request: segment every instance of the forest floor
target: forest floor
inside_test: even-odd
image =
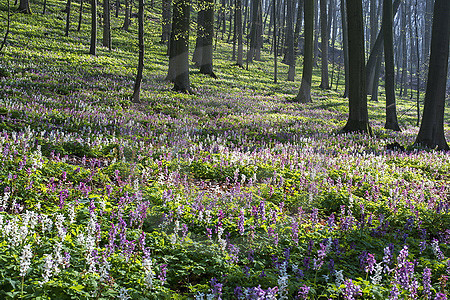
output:
[[[112,18],[112,51],[98,45],[98,56],[89,55],[89,5],[85,4],[84,19],[80,32],[76,32],[79,4],[74,3],[70,37],[64,37],[65,2],[47,1],[47,14],[42,16],[42,2],[32,2],[33,16],[13,13],[10,33],[0,58],[0,298],[49,299],[128,299],[219,299],[334,299],[371,298],[446,299],[449,292],[450,260],[450,154],[411,147],[418,131],[415,99],[397,97],[398,116],[402,132],[383,130],[385,108],[382,88],[378,103],[369,101],[369,115],[373,136],[361,134],[337,134],[347,120],[347,99],[342,98],[342,71],[338,90],[320,90],[320,69],[314,68],[312,104],[293,103],[301,81],[301,57],[297,62],[296,82],[287,82],[287,65],[279,64],[279,83],[274,85],[272,57],[265,48],[261,60],[250,64],[248,70],[239,68],[231,61],[232,45],[219,39],[214,54],[215,79],[201,74],[191,65],[191,81],[195,95],[173,93],[171,84],[164,81],[168,63],[166,46],[159,44],[159,11],[148,5],[146,9],[145,64],[140,104],[130,102],[137,63],[137,20],[133,18],[129,33],[121,30],[122,16]],[[408,151],[395,151],[385,148],[394,141],[404,145]],[[450,111],[447,106],[445,117],[446,138],[450,139]],[[6,3],[0,5],[0,16],[6,16]]]

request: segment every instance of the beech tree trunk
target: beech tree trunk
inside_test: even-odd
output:
[[[313,56],[313,42],[314,20],[314,10],[315,0],[304,0],[304,34],[305,38],[304,49],[304,53],[303,68],[302,79],[300,89],[296,98],[297,102],[305,103],[312,102],[311,97],[311,84],[312,78]]]
[[[191,93],[189,75],[189,63],[188,59],[189,45],[189,32],[190,10],[190,6],[189,1],[183,0],[173,0],[173,16],[170,46],[169,56],[169,69],[167,79],[171,80],[174,84],[174,90],[177,91],[187,93]]]
[[[88,52],[92,55],[96,55],[96,49],[97,29],[97,1],[95,0],[91,0],[91,33],[90,48],[90,52]]]
[[[427,86],[424,104],[424,110],[420,129],[415,144],[421,145],[430,148],[436,148],[440,150],[450,150],[446,141],[444,133],[444,117],[446,88],[448,69],[449,46],[450,34],[450,1],[446,0],[436,0],[434,9],[432,29],[430,62],[428,76]]]
[[[344,68],[345,86],[343,96],[344,98],[348,97],[349,75],[349,62],[348,41],[348,36],[347,15],[346,0],[341,0],[341,10],[342,32],[343,45],[344,63]]]
[[[30,7],[29,0],[20,0],[19,5],[18,12],[19,12],[26,14],[32,14],[32,12]]]
[[[329,38],[327,20],[327,0],[320,0],[320,16],[321,38],[321,81],[320,88],[325,89],[329,89],[328,64],[328,44]]]
[[[368,120],[367,97],[365,71],[365,61],[363,17],[362,0],[347,0],[346,6],[347,10],[348,34],[348,45],[349,57],[353,58],[349,62],[349,115],[346,126],[341,130],[344,132],[365,132],[371,134],[371,131]]]
[[[80,1],[80,8],[79,15],[78,24],[77,31],[79,32],[81,29],[82,18],[83,6],[83,2],[85,1],[81,0]]]
[[[171,13],[171,1],[169,0],[162,0],[162,21],[161,19],[162,25],[162,30],[160,43],[163,44],[167,43],[169,39],[171,27],[171,21],[170,23]]]
[[[71,3],[71,0],[67,0],[66,9],[66,18],[65,35],[66,37],[69,36],[70,20]]]
[[[394,58],[393,35],[393,15],[392,0],[384,0],[383,7],[383,24],[385,25],[383,33],[384,37],[385,77],[386,105],[386,116],[385,129],[390,129],[396,131],[400,131],[400,128],[398,124],[396,109],[394,75],[395,77],[394,68]]]
[[[144,61],[144,0],[139,0],[138,17],[138,37],[139,51],[139,55],[137,73],[134,89],[132,97],[132,101],[136,103],[140,101],[140,96],[141,84],[143,75]]]
[[[129,30],[130,20],[130,0],[125,0],[125,7],[124,22],[122,28],[123,30],[127,31]]]
[[[103,11],[104,15],[103,30],[103,46],[109,48],[107,49],[111,50],[111,40],[110,21],[110,4],[109,0],[103,0]]]
[[[294,10],[293,6],[294,6],[293,0],[287,0],[287,16],[286,21],[287,19],[286,26],[286,42],[287,50],[286,48],[287,64],[289,65],[287,81],[294,81],[295,75],[295,63],[294,40],[294,29],[293,25],[294,14]]]
[[[242,15],[242,0],[236,0],[236,25],[237,45],[237,65],[241,67],[243,67],[243,36]]]
[[[217,78],[213,70],[213,47],[214,25],[214,0],[203,0],[204,10],[203,21],[204,29],[204,33],[202,37],[202,44],[201,53],[202,51],[200,66],[200,73],[209,75],[214,78]]]

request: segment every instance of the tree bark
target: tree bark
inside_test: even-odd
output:
[[[394,76],[395,76],[394,69],[394,60],[393,37],[393,13],[392,0],[384,0],[383,5],[383,24],[385,25],[383,33],[384,37],[385,69],[385,80],[386,102],[386,120],[384,128],[389,129],[396,131],[401,131],[398,123],[396,109],[395,93]]]
[[[315,0],[304,0],[304,34],[305,38],[304,49],[304,54],[302,79],[300,89],[296,98],[296,102],[307,103],[312,102],[311,97],[312,68],[313,66],[313,41],[314,19],[314,10]]]
[[[106,47],[110,50],[111,50],[111,40],[110,21],[110,4],[109,0],[103,0],[103,11],[104,15],[103,34],[103,46]]]
[[[242,0],[236,0],[236,24],[237,44],[237,65],[241,67],[243,67],[243,36],[242,15]]]
[[[214,0],[203,0],[204,10],[203,23],[204,21],[204,34],[202,37],[202,46],[201,51],[202,53],[201,58],[200,69],[200,73],[209,75],[214,78],[218,78],[213,71],[213,46],[214,26]]]
[[[300,37],[301,28],[303,15],[303,8],[304,6],[303,1],[305,0],[298,0],[298,8],[296,21],[294,37],[294,46],[295,52],[297,55],[300,51],[299,47]]]
[[[371,92],[373,88],[373,84],[375,81],[375,70],[378,57],[382,55],[383,47],[383,35],[384,25],[382,24],[377,36],[377,38],[375,42],[366,65],[367,90]],[[397,13],[401,0],[395,0],[393,6],[393,17]]]
[[[278,69],[277,57],[278,55],[277,46],[278,48],[277,41],[277,27],[276,12],[277,14],[276,5],[276,0],[272,0],[273,2],[273,13],[272,17],[274,21],[273,22],[273,40],[274,60],[274,83],[277,83]]]
[[[349,62],[349,115],[347,123],[342,130],[344,132],[365,132],[371,134],[371,131],[368,120],[367,97],[365,71],[365,56],[363,19],[362,0],[347,0],[347,4],[348,42],[349,56],[352,58]]]
[[[328,64],[328,44],[329,38],[327,20],[327,0],[320,0],[320,16],[321,38],[321,81],[320,88],[325,89],[329,89]]]
[[[189,63],[188,59],[189,49],[189,32],[190,10],[190,6],[189,1],[183,0],[173,0],[173,15],[172,30],[171,55],[170,59],[173,63],[174,72],[173,74],[174,90],[185,93],[191,93],[189,75]]]
[[[141,84],[143,75],[144,61],[144,0],[139,0],[138,17],[138,35],[139,53],[137,73],[134,89],[132,97],[132,101],[136,103],[140,102],[140,96]]]
[[[430,62],[428,76],[427,86],[424,104],[424,110],[421,125],[415,144],[425,146],[429,148],[436,148],[440,150],[450,150],[445,138],[444,131],[444,121],[445,99],[448,68],[449,45],[450,33],[450,1],[446,0],[436,0],[434,9],[432,29]]]
[[[125,7],[124,22],[122,28],[123,30],[127,31],[129,30],[130,20],[130,0],[125,0]]]
[[[65,32],[65,36],[67,37],[69,36],[70,20],[71,3],[71,0],[67,0],[66,9],[66,21]]]
[[[91,0],[91,33],[90,48],[90,52],[88,52],[92,55],[96,55],[96,49],[97,29],[97,1],[95,0]]]
[[[171,24],[170,20],[171,16],[171,1],[169,0],[162,0],[162,30],[160,43],[163,44],[167,43],[169,39],[171,28]]]
[[[28,0],[20,0],[19,5],[19,7],[18,12],[22,12],[21,13],[30,15],[32,14],[30,6],[30,1]]]
[[[78,24],[77,31],[79,32],[81,29],[82,18],[83,6],[83,2],[85,1],[81,0],[80,1],[80,8],[79,15]]]
[[[347,17],[346,0],[341,0],[341,10],[342,32],[343,45],[344,63],[344,68],[345,86],[343,96],[344,98],[348,97],[349,77],[349,62],[348,41],[348,34]]]
[[[286,48],[287,64],[289,65],[287,81],[294,81],[295,75],[295,62],[294,39],[294,29],[293,25],[294,13],[294,5],[293,0],[287,0],[287,16],[286,29],[287,27],[286,34],[286,42],[287,50]]]
[[[26,14],[32,14],[32,12],[30,7],[29,0],[20,0],[19,5],[18,12]]]

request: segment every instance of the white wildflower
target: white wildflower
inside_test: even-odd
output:
[[[23,247],[22,254],[20,257],[20,276],[23,277],[26,275],[28,269],[30,268],[32,255],[33,255],[31,251],[31,244],[27,244]]]

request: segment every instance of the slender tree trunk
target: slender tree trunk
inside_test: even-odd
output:
[[[400,85],[400,96],[406,95],[406,83],[405,83],[407,76],[407,53],[406,32],[406,6],[407,4],[405,0],[402,4],[401,17],[401,30],[402,60],[402,65],[401,69],[402,69]]]
[[[300,89],[296,99],[297,102],[305,103],[312,102],[311,97],[312,68],[313,66],[313,41],[314,19],[314,10],[315,0],[304,0],[304,32],[305,40],[304,49],[303,70],[302,79]]]
[[[315,0],[315,9],[314,13],[315,17],[314,34],[314,50],[313,67],[316,67],[319,57],[319,45],[320,27],[319,20],[320,22],[319,13],[319,1],[321,0]]]
[[[347,14],[346,1],[348,0],[341,0],[341,13],[342,29],[343,43],[344,65],[345,86],[343,96],[344,98],[348,97],[349,77],[349,64],[348,37]]]
[[[80,8],[79,13],[78,24],[77,31],[79,32],[81,29],[82,18],[83,6],[83,2],[85,1],[81,0],[80,1]]]
[[[110,21],[110,5],[109,0],[103,0],[104,24],[103,22],[103,46],[109,48],[107,49],[111,50],[111,40]]]
[[[371,134],[368,118],[367,99],[365,72],[365,61],[364,38],[363,19],[362,0],[347,0],[348,41],[349,56],[352,58],[349,62],[349,115],[347,123],[342,130],[344,132],[367,132]]]
[[[189,63],[188,59],[189,49],[189,32],[190,10],[190,6],[189,1],[181,0],[173,0],[173,16],[171,40],[171,54],[170,60],[172,60],[174,72],[173,74],[174,90],[181,92],[191,93],[189,75]]]
[[[200,73],[209,75],[214,78],[218,78],[213,71],[213,49],[214,25],[214,0],[203,0],[204,10],[203,23],[204,21],[204,34],[202,38],[202,59],[200,65]]]
[[[385,68],[385,79],[386,101],[386,118],[385,129],[390,129],[396,131],[400,131],[400,128],[398,124],[396,109],[395,93],[394,78],[394,60],[393,37],[393,15],[392,0],[384,0],[383,7],[383,24],[385,24],[384,31],[383,30],[384,38]]]
[[[370,50],[372,50],[375,43],[377,37],[378,23],[377,4],[378,0],[371,0],[370,3]]]
[[[20,0],[19,5],[18,12],[19,12],[26,14],[32,14],[32,12],[30,7],[29,0]]]
[[[171,21],[170,23],[171,15],[171,1],[169,0],[162,0],[162,31],[160,43],[162,44],[166,44],[169,39],[171,27]]]
[[[423,52],[423,56],[426,62],[428,62],[429,58],[430,45],[431,41],[431,27],[433,16],[433,7],[434,1],[430,0],[426,0],[426,4],[424,16],[425,21],[424,28],[424,33]]]
[[[294,39],[294,29],[293,25],[294,13],[294,0],[287,0],[287,19],[286,26],[287,24],[286,38],[287,44],[286,42],[287,50],[287,62],[289,66],[288,75],[287,81],[294,81],[295,77],[295,62]]]
[[[47,13],[46,12],[47,0],[44,0],[43,7],[42,15],[43,14]],[[16,1],[17,3],[17,0]]]
[[[11,15],[10,0],[7,0],[7,26],[5,34],[2,42],[0,46],[0,54],[3,49],[6,43],[10,30],[10,23]]]
[[[417,84],[416,88],[417,94],[416,102],[417,108],[417,121],[416,125],[419,126],[420,114],[420,61],[419,44],[418,23],[417,25],[418,14],[418,10],[417,5],[418,7],[418,1],[416,0],[415,7],[415,32],[416,52],[417,56],[416,57],[417,61],[416,76],[417,80]]]
[[[450,150],[446,141],[444,133],[444,117],[445,105],[446,87],[448,71],[449,43],[450,37],[450,1],[446,0],[436,0],[435,2],[431,41],[431,50],[430,61],[422,122],[415,143],[430,148],[436,148],[442,150]]]
[[[120,5],[120,0],[116,0],[116,5],[115,16],[117,19],[119,15]]]
[[[378,57],[382,55],[383,47],[383,35],[384,25],[382,24],[377,36],[377,38],[375,42],[366,65],[366,70],[367,88],[368,92],[373,90],[373,84],[375,81],[375,73],[376,65]],[[402,0],[395,0],[393,6],[393,15],[394,17]]]
[[[140,102],[140,96],[141,84],[143,75],[144,61],[144,0],[139,0],[138,17],[138,35],[139,53],[138,66],[137,70],[137,74],[132,97],[132,101],[136,103]]]
[[[91,35],[90,48],[90,52],[88,52],[92,55],[96,55],[96,50],[97,30],[97,1],[95,0],[91,0]]]
[[[66,9],[66,21],[65,32],[65,36],[67,37],[69,36],[70,20],[71,3],[71,0],[67,0]]]
[[[131,14],[130,7],[130,0],[125,0],[125,7],[124,22],[122,28],[123,30],[127,31],[129,30],[130,20],[130,12]]]
[[[272,17],[274,21],[273,24],[273,39],[274,59],[274,83],[277,83],[278,68],[277,59],[278,54],[277,49],[277,25],[276,12],[277,14],[276,5],[276,0],[272,0],[273,2],[273,15]]]
[[[237,42],[237,65],[241,67],[243,67],[243,37],[242,16],[242,0],[236,0],[236,22]]]
[[[321,81],[320,88],[325,89],[330,89],[329,83],[328,68],[328,44],[329,38],[327,20],[327,0],[320,0],[320,10],[321,44]]]
[[[298,8],[296,21],[294,37],[294,42],[295,52],[297,55],[300,51],[300,44],[299,46],[300,40],[300,35],[302,23],[303,13],[303,8],[304,6],[303,1],[305,0],[298,0]]]
[[[200,0],[200,5],[199,10],[197,14],[197,30],[196,43],[194,51],[192,58],[192,61],[195,63],[196,67],[200,67],[200,65],[202,61],[203,47],[205,31],[205,24],[204,17],[205,13],[204,0]],[[217,40],[217,35],[216,38]]]

